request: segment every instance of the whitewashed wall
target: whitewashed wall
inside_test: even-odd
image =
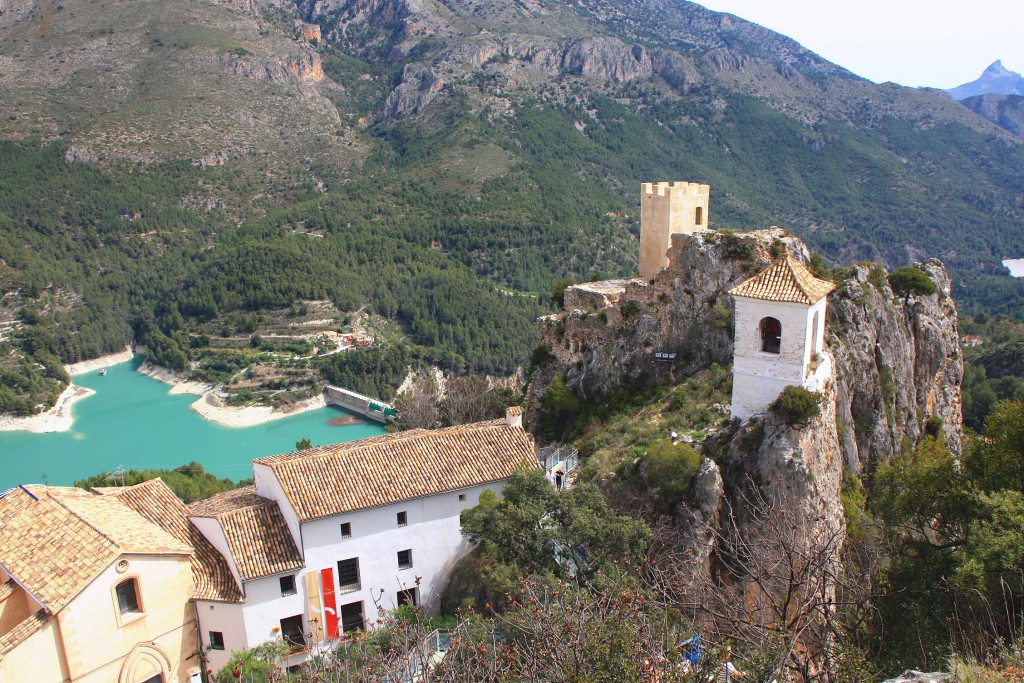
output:
[[[786,386],[796,385],[818,390],[830,374],[831,365],[823,353],[823,363],[813,375],[808,375],[807,370],[813,354],[823,349],[826,297],[809,307],[801,304],[784,302],[772,302],[735,296],[735,319],[732,408],[731,415],[735,418],[745,419],[764,412]],[[760,321],[766,317],[774,317],[780,321],[782,330],[780,354],[761,351]],[[816,313],[819,321],[816,330],[812,322]]]

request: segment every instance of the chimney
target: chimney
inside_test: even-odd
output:
[[[520,406],[511,406],[506,409],[506,415],[505,419],[508,426],[513,427],[522,427],[522,411]]]

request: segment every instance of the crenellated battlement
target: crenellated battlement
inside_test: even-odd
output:
[[[663,197],[672,194],[677,194],[689,196],[703,196],[709,198],[710,192],[710,185],[683,181],[677,181],[671,184],[665,181],[654,183],[642,183],[642,194],[644,199],[653,199],[654,196]]]
[[[709,221],[710,185],[681,181],[673,182],[641,183],[641,223],[640,276],[650,279],[668,264],[667,251],[671,244],[671,235],[678,233],[690,234],[708,229]]]

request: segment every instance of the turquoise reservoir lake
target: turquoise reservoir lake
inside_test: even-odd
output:
[[[339,408],[327,407],[248,428],[228,428],[201,418],[189,408],[196,395],[168,395],[169,386],[135,372],[138,360],[110,367],[104,377],[97,371],[75,376],[75,384],[95,390],[96,394],[77,401],[73,406],[74,424],[71,431],[45,434],[0,431],[0,491],[20,484],[43,483],[44,474],[50,485],[72,485],[74,480],[122,466],[126,469],[170,469],[196,460],[214,475],[235,480],[252,476],[251,459],[295,450],[295,442],[308,437],[315,446],[377,436],[385,430],[377,424],[333,426],[328,421],[349,414]]]

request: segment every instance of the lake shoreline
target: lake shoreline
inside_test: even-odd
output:
[[[79,386],[72,383],[60,394],[54,406],[48,410],[36,415],[26,416],[0,415],[0,431],[23,431],[33,433],[49,433],[69,431],[73,425],[72,407],[75,402],[96,394],[94,390]]]
[[[23,431],[33,433],[49,433],[69,431],[73,425],[72,407],[74,403],[95,394],[94,390],[76,385],[72,382],[59,395],[53,407],[39,414],[27,416],[0,415],[0,431]],[[64,368],[71,377],[106,368],[133,360],[134,355],[129,345],[123,351],[76,363],[65,365]]]
[[[143,361],[135,372],[169,385],[168,393],[172,395],[188,394],[197,395],[198,399],[190,405],[191,410],[204,419],[231,428],[253,427],[306,412],[326,407],[326,398],[321,395],[279,409],[265,406],[234,407],[225,405],[221,397],[210,383],[184,380],[178,372]],[[48,433],[70,431],[73,426],[72,406],[78,401],[95,394],[94,390],[71,383],[60,395],[52,408],[36,415],[26,416],[0,415],[0,431],[21,431],[33,433]],[[73,376],[107,368],[133,360],[135,356],[130,347],[126,347],[124,351],[77,363],[66,365],[65,370]]]
[[[69,375],[74,376],[97,370],[103,369],[126,362],[130,361],[134,358],[134,354],[130,346],[126,346],[123,351],[76,363],[70,364],[63,366]]]
[[[227,427],[238,428],[253,427],[302,413],[326,407],[325,397],[321,395],[293,404],[281,409],[265,406],[234,407],[225,405],[223,399],[213,386],[207,383],[184,380],[178,372],[144,361],[137,370],[140,374],[170,385],[169,394],[192,394],[200,397],[190,405],[190,409],[204,419]]]

